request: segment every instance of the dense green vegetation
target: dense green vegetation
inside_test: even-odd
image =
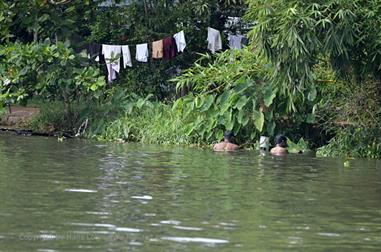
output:
[[[212,64],[205,64],[210,56],[205,56],[193,67],[189,69],[182,75],[174,80],[179,88],[192,86],[191,94],[177,100],[174,105],[174,109],[180,110],[184,116],[184,121],[189,121],[188,128],[188,134],[194,134],[198,138],[208,142],[221,139],[225,130],[232,130],[238,137],[237,141],[252,143],[262,134],[272,136],[281,131],[295,136],[296,132],[303,131],[313,120],[313,102],[316,98],[316,89],[308,90],[304,93],[299,93],[292,96],[285,94],[275,82],[270,81],[273,65],[262,60],[255,52],[248,49],[233,51],[227,51],[218,55]],[[291,114],[290,106],[295,102],[299,108],[294,108],[299,110],[299,114]],[[296,103],[297,100],[303,100],[303,96],[310,97],[303,102]],[[293,125],[294,128],[287,130],[288,125]]]
[[[333,69],[332,81],[331,85],[320,87],[323,97],[319,103],[322,116],[320,122],[325,132],[334,136],[329,145],[318,150],[320,155],[367,157],[381,157],[380,132],[381,77],[380,67],[381,53],[380,32],[376,27],[381,21],[380,15],[381,1],[376,0],[370,1],[357,0],[353,1],[298,1],[265,0],[257,1],[248,1],[249,6],[246,18],[258,21],[256,25],[251,32],[253,43],[257,46],[264,57],[277,66],[273,73],[272,80],[281,84],[285,88],[299,92],[313,85],[321,84],[319,78],[316,78],[317,66],[329,62],[324,66],[326,70]],[[321,76],[322,80],[327,80],[326,76]]]
[[[10,1],[0,0],[0,36],[0,102],[38,104],[43,113],[30,124],[35,130],[54,131],[84,132],[86,137],[102,140],[135,141],[172,144],[208,144],[221,140],[224,130],[232,130],[236,136],[236,141],[248,147],[253,147],[261,135],[273,136],[280,132],[284,133],[293,141],[317,150],[319,155],[381,158],[381,98],[381,40],[376,24],[380,24],[381,1],[355,1],[333,0],[328,1],[274,0],[223,1],[213,0],[183,1],[133,1],[128,5],[119,6],[115,0],[111,7],[102,7],[102,1],[66,1],[62,4],[55,4],[56,1]],[[161,39],[180,30],[185,30],[188,44],[187,50],[172,61],[152,61],[147,64],[135,63],[134,67],[122,72],[112,86],[105,86],[105,66],[87,61],[83,50],[88,42],[133,44]],[[243,50],[226,50],[215,55],[206,54],[206,27],[211,26],[222,30],[228,16],[244,16],[247,22],[225,28],[232,32],[238,29],[244,32],[251,23],[251,45]],[[84,130],[83,125],[87,120],[89,127]]]
[[[0,46],[0,57],[2,57],[0,71],[0,75],[4,76],[3,83],[0,87],[1,94],[0,99],[0,103],[11,102],[24,102],[30,97],[37,96],[51,100],[63,100],[65,105],[65,111],[68,112],[71,102],[79,96],[87,96],[91,98],[98,98],[101,94],[102,89],[105,85],[105,79],[101,77],[98,69],[88,65],[87,60],[76,54],[66,45],[60,42],[52,45],[48,40],[43,43],[22,44],[20,43],[9,43],[5,46]]]

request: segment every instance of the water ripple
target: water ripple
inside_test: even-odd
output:
[[[194,231],[201,231],[204,229],[202,228],[197,227],[193,227],[177,226],[173,226],[173,228],[181,230]]]
[[[83,189],[65,189],[65,192],[77,192],[92,193],[97,193],[97,190]]]
[[[198,243],[217,244],[225,244],[230,242],[227,240],[217,239],[209,238],[191,237],[163,237],[161,238],[162,240],[175,241],[173,242],[187,243],[191,242]]]

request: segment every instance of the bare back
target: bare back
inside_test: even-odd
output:
[[[287,149],[282,147],[277,146],[273,148],[272,148],[270,152],[270,154],[275,155],[286,155],[288,154],[288,150]]]
[[[222,143],[215,144],[213,148],[214,151],[235,151],[239,149],[239,146],[235,144],[227,142],[220,142]]]

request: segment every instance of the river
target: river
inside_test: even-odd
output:
[[[104,143],[76,140],[59,142],[54,138],[10,136],[0,135],[0,251],[39,251],[44,252],[67,251],[273,251],[381,251],[381,160],[349,160],[349,165],[344,165],[344,160],[292,155],[283,158],[260,155],[253,151],[243,151],[235,153],[215,153],[209,150],[180,147],[169,147],[153,145]]]

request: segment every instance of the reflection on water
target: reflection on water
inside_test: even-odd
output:
[[[175,250],[202,251],[378,251],[381,246],[381,161],[351,160],[350,167],[344,167],[341,159],[322,159],[295,155],[281,158],[262,156],[255,152],[217,153],[207,150],[134,144],[104,144],[81,141],[69,141],[58,143],[55,139],[0,136],[0,251],[171,251]]]

